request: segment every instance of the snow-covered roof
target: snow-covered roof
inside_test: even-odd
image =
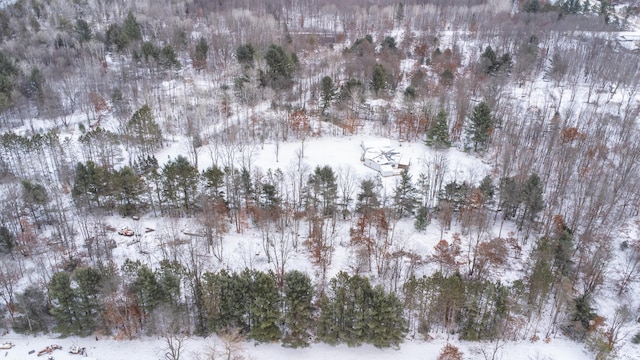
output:
[[[387,139],[368,139],[361,142],[361,146],[364,151],[366,151],[370,149],[391,149],[393,148],[390,141]]]
[[[362,158],[366,165],[380,172],[384,176],[390,176],[399,173],[398,169],[398,165],[402,164],[402,157],[401,153],[391,146],[391,141],[382,139],[384,140],[380,140],[362,141],[361,146],[363,151]],[[373,167],[371,163],[373,163],[378,166]]]

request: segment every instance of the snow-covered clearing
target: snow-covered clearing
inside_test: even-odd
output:
[[[7,360],[46,359],[46,356],[37,357],[37,352],[52,344],[62,345],[63,349],[54,351],[51,355],[57,360],[93,359],[98,360],[155,360],[164,357],[167,345],[165,339],[157,338],[145,338],[132,341],[120,341],[105,339],[96,340],[92,338],[59,338],[6,336],[2,339],[13,341],[16,346],[9,350],[0,350],[0,357]],[[322,344],[314,344],[304,349],[288,349],[276,344],[259,344],[245,343],[242,350],[238,352],[244,355],[245,359],[260,360],[276,359],[283,360],[294,360],[298,359],[313,360],[335,359],[340,360],[366,360],[411,359],[435,360],[447,340],[443,338],[428,342],[416,341],[407,341],[398,349],[378,349],[370,345],[366,345],[356,348],[350,348],[345,345],[333,346]],[[481,359],[490,358],[497,345],[499,359],[520,360],[585,360],[590,359],[580,344],[562,340],[554,340],[548,343],[540,341],[533,343],[456,343],[467,359]],[[214,338],[187,338],[184,343],[183,355],[188,359],[207,359],[204,354],[209,353],[212,346],[221,352],[221,340]],[[67,353],[73,345],[86,348],[88,358]],[[32,354],[28,354],[32,350],[36,351]]]

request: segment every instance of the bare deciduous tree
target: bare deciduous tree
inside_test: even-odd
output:
[[[187,336],[183,334],[165,334],[164,339],[165,344],[164,353],[164,358],[167,360],[180,360],[181,357],[185,349],[187,338]]]

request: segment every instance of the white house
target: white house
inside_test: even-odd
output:
[[[408,167],[408,164],[402,162],[401,154],[392,146],[389,140],[366,140],[361,143],[362,152],[361,159],[365,166],[377,171],[383,176],[388,176],[399,175],[404,168]]]

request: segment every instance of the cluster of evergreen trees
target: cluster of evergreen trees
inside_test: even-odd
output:
[[[608,24],[613,21],[617,21],[618,20],[611,0],[583,0],[563,0],[552,3],[550,2],[546,3],[539,0],[528,0],[522,3],[521,8],[523,11],[531,13],[542,12],[556,11],[562,14],[586,14],[596,14],[603,19],[604,22]]]
[[[233,331],[257,342],[279,342],[288,347],[306,347],[313,341],[354,346],[367,343],[379,347],[395,347],[402,343],[409,330],[427,335],[431,332],[443,331],[459,334],[461,339],[470,341],[497,340],[521,330],[512,321],[540,311],[558,288],[576,274],[569,253],[573,250],[571,229],[565,228],[553,236],[539,239],[524,278],[505,286],[501,282],[466,276],[457,271],[447,274],[439,271],[429,276],[411,276],[403,285],[399,295],[387,292],[380,286],[373,286],[366,277],[340,272],[328,282],[326,289],[316,288],[307,274],[296,270],[288,271],[280,281],[273,273],[246,269],[241,272],[206,272],[196,277],[181,264],[164,260],[154,269],[138,261],[126,261],[120,269],[84,267],[69,263],[70,270],[54,273],[46,289],[31,286],[16,294],[12,329],[21,333],[57,332],[63,335],[87,336],[98,331],[130,338],[141,334],[174,333],[182,331],[194,331],[200,335],[214,333],[222,335]],[[582,339],[589,331],[589,324],[596,316],[589,293],[584,293],[571,301],[570,315],[563,330],[572,336]]]
[[[402,304],[395,294],[387,293],[379,286],[373,287],[367,278],[340,273],[330,281],[329,290],[325,293],[317,292],[308,275],[299,271],[289,271],[279,283],[274,274],[247,269],[241,272],[205,272],[192,290],[182,282],[190,275],[180,264],[164,261],[155,270],[142,263],[127,260],[119,270],[82,267],[55,273],[52,277],[45,292],[35,287],[28,288],[16,296],[16,314],[13,326],[15,331],[23,333],[37,333],[52,330],[65,336],[70,335],[88,336],[98,331],[131,338],[140,334],[172,333],[194,329],[201,335],[210,333],[225,334],[233,330],[257,342],[279,342],[288,347],[306,347],[314,340],[332,344],[343,343],[353,346],[369,343],[379,347],[399,346],[406,334],[407,327]],[[199,298],[197,306],[190,300],[194,294]]]
[[[517,288],[503,285],[499,281],[475,280],[464,277],[457,272],[447,276],[437,271],[434,275],[417,278],[412,276],[404,285],[404,293],[405,305],[412,323],[412,328],[425,335],[432,331],[443,331],[459,333],[461,339],[472,341],[491,340],[502,337],[512,310],[509,302],[517,299],[516,293]]]

